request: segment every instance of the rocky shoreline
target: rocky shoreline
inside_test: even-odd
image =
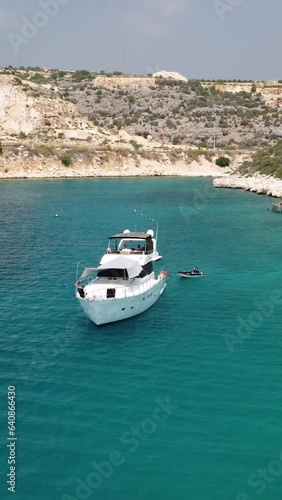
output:
[[[213,180],[213,184],[215,188],[242,189],[259,194],[265,194],[273,197],[282,198],[282,180],[270,176],[266,176],[255,173],[252,177],[246,177],[235,174],[229,176],[221,177],[217,178]]]

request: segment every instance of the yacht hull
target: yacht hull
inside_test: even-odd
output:
[[[158,280],[154,286],[140,294],[128,297],[120,298],[111,298],[104,300],[93,300],[89,301],[79,297],[77,297],[84,312],[87,317],[98,326],[100,325],[127,319],[142,313],[154,305],[154,304],[162,294],[166,286],[166,278]]]

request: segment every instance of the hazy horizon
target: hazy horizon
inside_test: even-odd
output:
[[[188,78],[260,80],[282,80],[282,70],[278,55],[282,37],[280,22],[282,6],[277,0],[272,0],[267,4],[262,0],[198,0],[193,2],[189,0],[122,0],[118,3],[111,0],[105,0],[103,4],[95,4],[90,0],[25,0],[24,5],[21,0],[2,0],[0,9],[1,47],[0,66],[39,66],[65,70],[86,69],[92,71],[123,71],[127,73],[144,75],[162,70],[179,72]]]

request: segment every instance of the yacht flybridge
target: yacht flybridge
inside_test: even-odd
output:
[[[157,242],[151,229],[147,233],[126,231],[110,237],[108,247],[97,268],[86,267],[76,283],[76,296],[87,317],[97,325],[118,321],[134,316],[143,312],[153,305],[163,292],[166,286],[167,272],[161,271],[157,277],[153,269],[153,263],[162,259],[157,250]]]

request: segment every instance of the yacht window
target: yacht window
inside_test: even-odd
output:
[[[97,277],[118,278],[126,280],[128,279],[128,273],[126,269],[106,269],[98,271],[97,276]]]
[[[142,266],[142,270],[138,277],[141,278],[142,278],[152,273],[153,271],[153,267],[152,262],[150,262]]]

